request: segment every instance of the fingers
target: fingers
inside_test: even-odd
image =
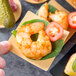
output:
[[[7,41],[2,41],[4,42],[0,42],[0,55],[2,55],[8,53],[10,49],[10,43]],[[6,64],[5,60],[1,57],[0,58],[0,68],[4,68]],[[0,76],[5,76],[5,72],[1,69],[0,70]]]
[[[5,72],[1,69],[0,70],[0,76],[5,76]]]
[[[10,43],[7,41],[2,41],[4,42],[0,42],[0,55],[2,55],[8,53],[10,49]]]
[[[5,60],[1,57],[0,58],[0,68],[4,68],[6,65],[6,64]]]
[[[4,68],[6,64],[4,59],[0,57],[0,68]],[[0,70],[0,76],[5,76],[5,72],[1,69]]]
[[[1,57],[0,58],[0,68],[4,68],[6,64],[4,59]],[[1,69],[0,70],[0,76],[5,76],[5,72]]]

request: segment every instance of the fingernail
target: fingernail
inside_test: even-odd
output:
[[[0,58],[0,68],[4,68],[6,65],[6,64],[5,60],[1,57]]]
[[[4,70],[0,69],[0,76],[5,76],[5,74]]]

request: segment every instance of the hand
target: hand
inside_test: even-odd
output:
[[[10,49],[10,45],[8,41],[2,41],[4,42],[0,42],[0,55],[3,55],[8,53]],[[6,64],[5,60],[1,57],[0,58],[0,76],[5,76],[5,72],[2,70],[5,66]]]

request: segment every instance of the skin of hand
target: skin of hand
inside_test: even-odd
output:
[[[6,65],[6,64],[5,60],[1,57],[1,55],[5,55],[5,54],[9,53],[10,47],[10,43],[7,41],[2,41],[4,42],[0,42],[0,76],[5,76],[5,73],[3,69]]]

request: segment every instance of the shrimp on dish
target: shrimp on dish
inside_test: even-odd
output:
[[[38,60],[45,56],[46,55],[50,53],[51,53],[52,47],[49,37],[45,34],[44,29],[45,26],[44,23],[39,22],[35,22],[35,23],[28,24],[21,27],[17,30],[17,34],[16,37],[18,45],[21,50],[22,53],[27,57],[33,59],[37,59]],[[38,37],[37,41],[33,41],[31,38],[31,35],[35,34],[38,33],[39,34]]]
[[[56,10],[55,13],[56,14],[50,13],[49,14],[49,18],[52,20],[57,22],[62,25],[63,29],[67,30],[65,29],[67,29],[69,24],[68,23],[68,14],[67,13]]]
[[[41,7],[38,12],[38,16],[39,16],[44,19],[47,20],[48,15],[48,11],[49,7],[48,8],[48,3],[46,3],[42,6]]]

